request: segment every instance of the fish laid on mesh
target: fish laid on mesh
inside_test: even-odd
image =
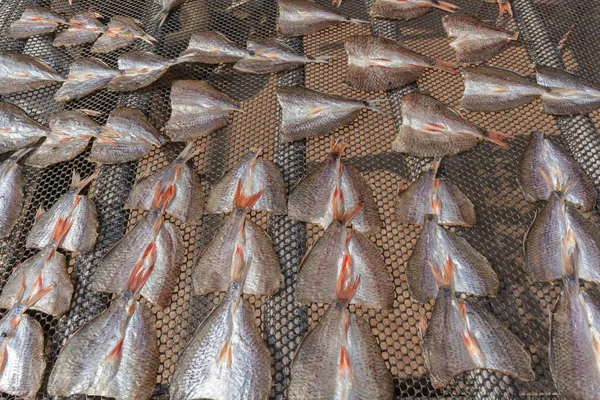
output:
[[[5,34],[14,39],[24,39],[38,35],[48,34],[54,32],[60,24],[67,24],[66,19],[61,15],[49,9],[35,6],[30,6],[25,8],[19,19],[11,23]]]
[[[453,13],[461,8],[455,4],[444,1],[436,0],[375,0],[369,14],[373,17],[397,20],[408,20],[420,17],[435,9],[439,9],[448,12]]]
[[[131,17],[119,16],[113,16],[110,20],[106,28],[102,33],[102,36],[96,40],[90,51],[92,53],[108,53],[133,44],[136,39],[140,39],[150,44],[156,43],[156,39],[144,32],[140,26],[141,22]]]
[[[187,47],[180,55],[180,57],[185,57],[187,61],[208,64],[234,63],[247,56],[250,53],[244,47],[232,41],[219,32],[206,31],[192,34]]]
[[[102,17],[100,14],[89,11],[71,17],[68,22],[68,28],[57,35],[53,42],[53,46],[59,47],[63,46],[68,47],[88,43],[93,43],[98,37],[100,35],[106,31],[107,27],[97,19]]]
[[[0,52],[0,95],[5,95],[37,89],[60,82],[65,81],[57,72],[40,59],[24,54],[7,51],[5,52]]]
[[[21,158],[31,151],[32,148],[26,148],[15,152],[6,160],[0,166],[0,239],[9,236],[21,214],[24,198],[23,187],[24,183],[23,176],[23,168],[18,163]]]
[[[78,99],[84,97],[108,86],[109,82],[114,78],[121,75],[121,71],[111,68],[101,60],[93,58],[80,58],[72,63],[67,77],[60,89],[56,92],[54,97],[57,102],[66,102]]]
[[[563,70],[551,67],[537,66],[536,71],[537,83],[549,89],[542,94],[542,112],[548,114],[561,115],[580,114],[584,114],[592,112],[600,107],[600,85],[586,80]]]
[[[36,144],[42,138],[47,136],[50,130],[33,120],[28,115],[23,109],[10,103],[0,102],[0,153],[8,152],[26,148]]]

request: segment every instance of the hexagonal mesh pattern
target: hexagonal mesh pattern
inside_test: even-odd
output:
[[[114,106],[134,106],[144,111],[157,128],[163,127],[170,114],[169,93],[173,79],[203,79],[242,103],[244,112],[231,115],[229,126],[197,143],[206,150],[191,162],[200,175],[206,191],[252,147],[262,147],[265,157],[278,163],[289,189],[328,153],[329,136],[288,144],[278,144],[277,132],[280,116],[274,90],[278,84],[303,85],[311,89],[362,99],[390,99],[383,106],[386,116],[365,111],[351,124],[334,133],[348,137],[347,161],[356,166],[372,185],[385,228],[371,239],[380,247],[397,289],[393,310],[381,311],[351,306],[351,310],[368,322],[395,380],[397,398],[465,397],[482,398],[556,397],[548,365],[549,310],[559,294],[558,286],[530,283],[523,268],[522,238],[541,205],[526,203],[515,179],[515,168],[532,129],[543,130],[570,150],[598,185],[600,112],[587,116],[555,118],[541,114],[539,102],[509,111],[489,114],[465,112],[466,118],[485,128],[503,131],[518,136],[507,151],[483,142],[473,151],[444,159],[439,173],[455,182],[476,206],[478,222],[474,228],[455,230],[491,261],[500,279],[500,291],[495,299],[480,300],[524,342],[532,357],[537,380],[525,384],[495,372],[477,371],[459,376],[447,389],[434,391],[426,374],[417,327],[422,314],[430,315],[433,304],[420,305],[411,299],[405,280],[405,265],[421,229],[395,222],[393,201],[398,185],[412,182],[430,161],[391,153],[391,145],[399,120],[400,97],[418,89],[456,107],[462,90],[462,77],[429,69],[414,86],[387,92],[359,92],[344,85],[346,62],[340,43],[348,36],[369,33],[401,41],[405,46],[431,57],[447,60],[454,58],[441,24],[442,11],[434,11],[421,18],[405,22],[377,20],[369,27],[342,25],[287,43],[308,55],[335,55],[330,65],[314,64],[277,76],[251,76],[236,74],[230,66],[180,65],[171,69],[159,82],[135,93],[114,93],[103,91],[65,105],[56,104],[52,97],[59,85],[3,98],[24,108],[36,121],[47,123],[49,114],[65,109],[88,108],[103,113],[95,119],[102,124]],[[249,38],[275,36],[276,0],[190,0],[171,14],[160,31],[150,21],[160,8],[150,0],[75,0],[72,7],[64,0],[7,0],[0,4],[0,27],[3,31],[29,4],[49,7],[68,16],[90,8],[106,17],[123,14],[142,20],[148,33],[159,39],[154,47],[141,42],[99,58],[115,68],[118,55],[131,50],[149,50],[166,57],[175,57],[184,49],[193,31],[216,30],[242,45]],[[564,67],[592,80],[598,72],[598,37],[595,33],[600,7],[592,1],[514,0],[515,20],[508,27],[521,32],[521,38],[488,63],[531,76],[534,63]],[[144,215],[121,210],[127,194],[137,177],[146,169],[157,170],[172,161],[184,145],[168,144],[135,163],[101,167],[103,172],[89,190],[98,207],[101,227],[98,246],[93,253],[70,257],[70,270],[77,293],[71,311],[59,320],[35,312],[47,335],[48,374],[64,341],[80,326],[106,307],[111,297],[90,292],[88,284],[102,254]],[[281,261],[286,286],[271,298],[246,297],[255,310],[256,321],[273,355],[274,398],[284,398],[293,355],[308,328],[322,316],[327,305],[299,306],[294,297],[295,275],[303,254],[323,232],[321,228],[292,221],[285,217],[252,212],[251,218],[269,232]],[[193,227],[171,220],[181,231],[188,249],[171,305],[164,310],[154,307],[161,357],[155,397],[167,398],[169,380],[180,352],[194,330],[222,296],[191,297],[191,269],[198,255],[223,223],[223,216],[205,216],[201,226]],[[25,248],[25,239],[39,206],[49,208],[67,189],[74,170],[87,177],[94,169],[85,153],[72,161],[41,170],[25,167],[25,209],[12,235],[0,243],[0,284],[4,283],[15,264],[31,256],[33,251]],[[51,46],[52,34],[17,42],[0,36],[0,50],[18,51],[39,57],[65,75],[72,60],[90,56],[90,45],[58,49]],[[497,17],[497,6],[478,0],[457,0],[465,12],[493,21]],[[367,19],[372,0],[345,0],[339,12],[354,18]],[[45,383],[38,398],[45,398]]]

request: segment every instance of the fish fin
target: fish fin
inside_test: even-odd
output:
[[[78,194],[89,184],[95,179],[99,176],[100,170],[100,168],[96,168],[93,173],[89,175],[89,176],[82,180],[80,175],[76,172],[73,173],[72,181],[71,185],[73,188],[77,188],[77,190],[76,194]]]
[[[424,340],[427,330],[428,326],[426,315],[427,314],[422,314],[419,321],[419,335],[421,342]]]
[[[440,60],[435,60],[434,62],[434,66],[436,69],[451,73],[452,74],[458,74],[461,72],[458,70],[458,66],[453,62],[451,62]]]
[[[55,224],[51,237],[51,241],[56,244],[56,247],[59,247],[62,242],[72,226],[73,222],[70,218],[65,218],[59,217]],[[51,255],[48,256],[51,257]]]
[[[343,0],[332,0],[332,7],[336,7],[339,8],[341,5]]]
[[[232,362],[232,345],[231,340],[229,337],[225,342],[222,348],[217,361],[218,364],[223,364],[227,365],[228,368],[231,368]]]
[[[203,146],[197,146],[195,143],[191,142],[185,147],[183,151],[179,154],[178,159],[183,161],[186,162],[188,161],[199,154],[203,150]]]
[[[9,158],[15,162],[16,162],[19,160],[35,148],[36,147],[27,147],[29,148],[20,149],[14,152]]]
[[[7,345],[3,346],[2,351],[0,354],[0,374],[2,374],[4,370],[5,364],[6,366],[7,356]]]
[[[352,18],[348,18],[347,21],[354,24],[363,25],[371,25],[371,22],[369,21]]]
[[[147,245],[142,256],[133,269],[128,279],[126,286],[126,291],[132,292],[137,295],[139,293],[154,269],[154,264],[156,257],[157,247],[156,242],[152,242]],[[150,265],[145,264],[148,258],[150,261]]]
[[[461,333],[466,348],[468,353],[471,358],[479,367],[483,367],[486,365],[484,356],[477,342],[469,330],[468,323],[465,323],[463,329]],[[459,310],[464,321],[468,320],[467,319],[467,314],[466,303],[462,301],[459,301]]]
[[[263,189],[249,196],[244,195],[242,192],[242,183],[239,179],[236,189],[233,202],[234,202],[234,207],[239,210],[251,211],[254,206],[260,199],[265,189]]]
[[[372,100],[369,100],[364,102],[365,108],[367,109],[383,115],[388,115],[388,113],[387,113],[376,106],[376,103],[387,101],[390,101],[387,99],[376,99]]]
[[[77,111],[89,116],[98,116],[102,115],[102,112],[88,109],[77,109]]]
[[[452,261],[449,255],[441,270],[439,266],[430,261],[430,267],[434,278],[439,286],[451,288],[454,291],[454,266]]]
[[[504,142],[507,140],[513,139],[512,135],[497,131],[488,131],[486,136],[484,136],[484,139],[505,148],[510,148],[510,144]]]
[[[349,376],[353,376],[353,369],[351,363],[350,357],[347,350],[345,346],[340,347],[340,357],[339,361],[338,374],[343,376],[345,375]]]
[[[239,245],[237,245],[235,251],[233,264],[231,270],[230,282],[240,282],[244,283],[249,269],[251,264],[251,257],[244,261],[244,255],[242,247]]]
[[[443,1],[436,2],[435,1],[432,5],[436,8],[452,13],[456,12],[456,11],[461,9],[459,6],[452,3],[447,2]]]
[[[158,13],[151,17],[150,21],[153,22],[158,22],[157,29],[160,29],[165,22],[169,14],[169,11],[164,8],[161,8],[161,9]]]
[[[568,229],[563,240],[561,244],[561,256],[563,268],[563,276],[573,276],[578,277],[578,255],[579,251],[577,241],[574,232],[570,229]]]
[[[334,296],[334,300],[339,303],[342,303],[346,305],[350,303],[360,284],[360,275],[355,278],[351,278],[352,270],[351,262],[352,264],[351,256],[348,254],[344,254],[342,261],[342,265],[337,280]]]
[[[433,133],[440,133],[445,131],[445,126],[443,125],[432,123],[427,123],[423,124],[422,129],[424,132]]]
[[[328,64],[330,60],[336,59],[335,58],[335,56],[316,56],[318,57],[310,58],[311,63],[312,62],[319,63],[323,63]]]
[[[40,273],[29,296],[22,300],[22,303],[25,307],[25,311],[33,306],[43,297],[47,294],[51,292],[56,286],[56,284],[52,284],[46,287],[42,287],[43,283],[43,275]]]
[[[341,137],[336,140],[331,139],[330,144],[331,153],[336,156],[336,157],[341,158],[347,146],[347,143],[345,137]]]
[[[104,362],[113,362],[117,367],[120,363],[120,362],[122,355],[124,342],[124,338],[121,338],[119,341],[113,348],[105,358]]]
[[[511,6],[510,2],[506,1],[507,2],[499,2],[499,14],[502,15],[507,14],[512,17],[513,15],[512,7]]]

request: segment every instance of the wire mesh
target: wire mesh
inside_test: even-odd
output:
[[[173,79],[203,79],[243,104],[244,113],[233,113],[226,128],[197,142],[206,150],[190,162],[201,176],[205,192],[252,147],[263,147],[264,157],[274,160],[283,172],[288,189],[329,152],[329,137],[314,138],[290,144],[278,144],[279,110],[274,92],[277,84],[302,85],[315,90],[362,99],[390,99],[383,106],[386,116],[365,111],[352,123],[331,135],[348,137],[347,161],[357,167],[372,186],[384,225],[382,232],[371,237],[383,254],[397,290],[393,310],[381,311],[352,306],[351,310],[368,322],[396,383],[396,398],[472,397],[481,398],[557,398],[548,365],[549,312],[560,290],[553,284],[532,284],[523,268],[522,239],[541,205],[526,202],[516,182],[515,167],[532,130],[542,130],[571,151],[598,186],[600,111],[587,116],[556,118],[541,114],[539,101],[510,111],[491,113],[464,112],[465,117],[482,127],[516,135],[508,151],[483,142],[472,151],[444,159],[439,174],[452,180],[476,205],[478,223],[473,229],[454,229],[490,261],[501,280],[497,297],[479,300],[515,333],[531,354],[536,380],[525,383],[491,371],[464,373],[443,391],[432,388],[424,364],[418,331],[420,316],[431,314],[433,302],[421,306],[410,297],[404,274],[406,263],[421,229],[395,222],[393,201],[398,185],[412,182],[430,161],[402,155],[390,151],[398,124],[401,95],[415,90],[427,93],[455,107],[463,88],[462,77],[433,70],[426,71],[416,84],[386,92],[361,92],[344,85],[346,61],[341,42],[351,35],[372,34],[400,41],[405,46],[431,57],[452,61],[453,54],[441,25],[441,10],[410,21],[375,20],[371,26],[339,25],[301,39],[287,40],[290,45],[308,55],[335,55],[330,65],[314,64],[275,76],[238,75],[228,66],[185,64],[172,67],[158,83],[134,93],[99,92],[61,106],[52,99],[58,85],[2,98],[23,108],[38,122],[47,124],[49,115],[63,109],[89,109],[101,112],[96,121],[103,124],[109,112],[118,105],[136,107],[145,112],[156,128],[162,128],[170,115],[169,92]],[[162,30],[149,22],[161,7],[149,0],[75,0],[71,7],[66,0],[6,0],[0,4],[0,29],[4,30],[29,4],[50,7],[68,17],[90,8],[107,18],[119,14],[140,19],[146,31],[159,40],[154,47],[142,42],[106,55],[90,55],[90,45],[54,49],[51,35],[16,41],[0,35],[0,50],[20,51],[43,59],[65,76],[73,59],[95,56],[115,68],[118,55],[131,50],[148,50],[173,59],[185,48],[193,31],[217,30],[241,45],[249,38],[275,36],[276,0],[190,0],[169,16]],[[76,291],[71,311],[59,320],[34,312],[46,333],[48,365],[39,398],[45,398],[46,379],[63,344],[80,326],[106,307],[111,297],[90,292],[88,285],[102,255],[143,216],[142,212],[121,210],[130,187],[146,168],[155,171],[169,164],[183,148],[183,144],[166,144],[135,163],[101,167],[103,172],[88,191],[97,203],[100,225],[99,242],[94,252],[70,257],[70,271]],[[507,27],[521,32],[520,38],[487,64],[507,68],[532,76],[534,64],[564,67],[592,81],[598,70],[598,39],[594,28],[600,16],[600,5],[593,1],[514,0],[515,20]],[[270,233],[284,273],[284,288],[269,299],[249,296],[256,320],[273,356],[274,398],[284,399],[293,355],[308,328],[318,322],[328,306],[320,304],[304,307],[294,300],[295,275],[303,254],[323,232],[321,228],[292,221],[287,217],[253,212],[251,218]],[[191,296],[191,270],[197,257],[223,223],[224,216],[205,216],[201,226],[187,226],[171,218],[183,235],[187,250],[171,305],[164,310],[154,306],[161,361],[154,398],[167,398],[169,380],[179,355],[193,331],[222,297],[214,294],[198,297]],[[49,208],[68,188],[73,171],[87,177],[96,166],[86,160],[89,150],[72,160],[42,170],[25,167],[25,207],[12,235],[0,242],[0,284],[4,283],[14,266],[34,253],[24,243],[38,207]],[[457,0],[457,4],[466,12],[494,22],[497,17],[497,6],[478,0]],[[349,17],[367,19],[372,0],[344,0],[339,12]]]

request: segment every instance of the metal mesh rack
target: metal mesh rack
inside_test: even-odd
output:
[[[397,398],[465,397],[476,398],[557,398],[548,367],[549,312],[560,290],[556,284],[532,284],[523,271],[522,238],[541,205],[526,202],[517,184],[514,171],[531,130],[542,130],[569,149],[596,184],[600,185],[599,112],[586,116],[556,118],[541,114],[539,102],[505,112],[491,113],[464,112],[467,118],[485,128],[508,132],[517,137],[508,151],[483,142],[473,151],[444,159],[440,173],[454,181],[476,206],[478,222],[474,228],[455,230],[490,260],[501,281],[497,298],[480,300],[524,342],[532,357],[536,380],[524,384],[497,373],[480,371],[464,374],[443,390],[433,390],[426,373],[418,333],[420,315],[431,312],[433,302],[424,306],[411,299],[404,276],[405,265],[421,229],[395,222],[393,200],[399,184],[412,182],[430,161],[390,152],[399,119],[400,96],[418,89],[456,107],[462,88],[462,77],[429,69],[416,84],[395,91],[366,93],[344,86],[345,55],[340,43],[348,36],[369,33],[401,41],[405,46],[432,57],[448,60],[454,58],[441,24],[442,12],[436,10],[421,18],[405,22],[375,20],[371,27],[342,25],[287,43],[311,56],[327,54],[337,56],[330,65],[314,64],[277,76],[253,76],[237,74],[229,66],[177,65],[154,85],[135,93],[114,93],[103,91],[65,105],[54,103],[53,94],[59,85],[2,98],[23,107],[38,122],[47,123],[49,114],[65,109],[85,108],[103,112],[96,120],[101,123],[116,105],[134,106],[145,112],[156,127],[163,127],[170,113],[169,90],[173,79],[203,79],[242,103],[245,112],[231,115],[228,127],[198,142],[206,150],[191,161],[200,175],[206,192],[250,147],[262,147],[266,158],[275,160],[283,172],[288,187],[292,187],[305,172],[328,153],[329,137],[315,138],[290,144],[278,144],[279,111],[274,91],[278,84],[304,85],[311,89],[363,99],[390,98],[381,116],[365,110],[352,124],[334,133],[348,137],[347,162],[354,164],[371,183],[384,223],[382,233],[370,237],[381,249],[397,289],[393,310],[380,311],[351,306],[351,310],[368,322],[379,343],[385,360],[395,378]],[[118,54],[134,49],[149,50],[166,57],[175,57],[185,48],[192,31],[217,30],[242,45],[249,38],[275,36],[276,0],[235,0],[233,9],[230,0],[190,0],[170,15],[160,32],[149,22],[160,7],[151,0],[75,0],[72,7],[64,0],[4,0],[0,5],[0,29],[4,30],[29,4],[50,7],[68,17],[89,8],[105,16],[124,15],[141,19],[147,32],[159,39],[155,47],[140,43],[99,58],[115,68]],[[522,32],[520,38],[489,63],[531,76],[534,64],[564,67],[592,81],[600,70],[599,38],[595,30],[600,17],[600,3],[590,0],[514,0],[515,20],[508,27]],[[90,292],[89,281],[101,257],[143,214],[121,210],[127,194],[135,180],[146,168],[157,169],[173,160],[184,145],[168,144],[135,163],[101,167],[103,172],[89,190],[98,205],[100,224],[99,242],[94,252],[70,258],[70,270],[76,290],[72,309],[60,321],[36,312],[47,338],[48,374],[65,339],[108,304],[111,297]],[[323,315],[327,305],[300,306],[294,299],[295,274],[304,252],[324,230],[292,221],[285,217],[252,212],[252,219],[270,232],[285,276],[285,287],[271,298],[247,297],[254,308],[256,321],[273,355],[274,398],[284,399],[293,355],[307,329]],[[168,398],[168,385],[176,360],[194,329],[218,302],[220,295],[191,297],[191,270],[196,258],[224,221],[222,216],[205,216],[202,225],[192,228],[172,219],[182,232],[188,251],[171,305],[164,310],[154,307],[160,344],[160,363],[155,398]],[[22,215],[11,236],[0,242],[0,285],[4,284],[15,264],[34,254],[24,244],[38,206],[48,207],[67,190],[73,171],[87,177],[94,168],[83,153],[74,160],[44,169],[25,168],[26,200]],[[0,50],[20,51],[43,59],[64,75],[74,59],[91,56],[90,45],[54,49],[51,35],[16,42],[0,35]],[[478,0],[456,0],[464,11],[492,21],[497,17],[497,6]],[[366,19],[372,0],[344,0],[340,11],[349,17]],[[46,398],[44,384],[38,398]],[[597,222],[596,213],[588,215]]]

